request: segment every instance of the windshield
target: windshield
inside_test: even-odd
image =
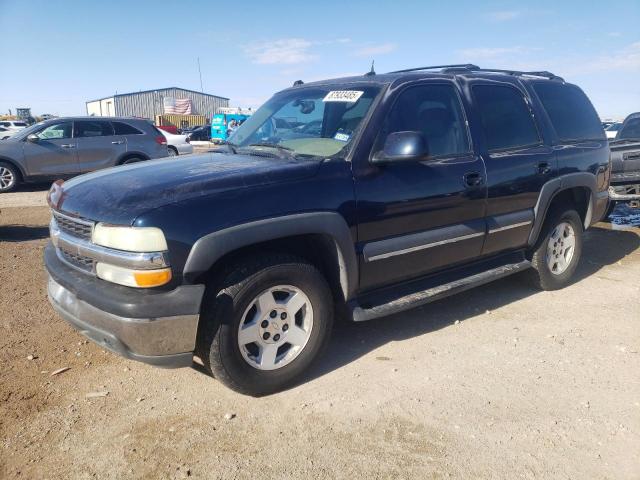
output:
[[[228,140],[237,147],[260,148],[271,146],[289,151],[296,156],[325,157],[344,155],[355,136],[380,89],[379,87],[350,87],[327,86],[293,89],[277,95],[270,99],[238,128]]]
[[[608,127],[604,130],[611,131],[618,131],[622,125],[621,123],[613,123]]]
[[[626,121],[623,125],[622,129],[617,133],[616,140],[640,139],[640,118],[634,118]]]

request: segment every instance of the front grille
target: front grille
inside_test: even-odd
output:
[[[53,215],[55,219],[59,229],[63,232],[72,236],[87,240],[91,240],[94,222],[73,218],[53,211]]]
[[[76,254],[69,251],[63,247],[58,248],[59,253],[63,260],[72,265],[82,270],[89,272],[93,272],[94,268],[94,261],[92,258]]]

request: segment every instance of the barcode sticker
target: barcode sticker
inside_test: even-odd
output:
[[[331,91],[324,97],[323,102],[342,102],[353,103],[357,102],[364,92],[362,91]]]

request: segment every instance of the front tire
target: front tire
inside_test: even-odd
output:
[[[581,219],[576,210],[557,208],[549,212],[544,225],[541,236],[533,252],[531,261],[533,268],[530,273],[530,277],[534,285],[543,290],[555,290],[563,288],[569,284],[581,257],[583,241],[583,228]]]
[[[259,396],[282,390],[296,383],[320,355],[327,345],[333,323],[333,301],[331,292],[324,277],[314,266],[299,258],[287,255],[274,254],[266,257],[253,258],[236,265],[221,281],[210,284],[205,295],[198,338],[197,353],[213,376],[235,391],[248,395]]]
[[[12,164],[5,162],[0,162],[0,193],[10,192],[16,189],[20,182],[20,172]]]

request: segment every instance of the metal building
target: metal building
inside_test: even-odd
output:
[[[115,95],[86,102],[87,115],[104,116],[131,116],[154,120],[157,116],[165,113],[165,105],[168,99],[191,99],[191,115],[204,115],[210,118],[220,108],[229,106],[229,98],[173,87],[162,89],[151,90]]]

